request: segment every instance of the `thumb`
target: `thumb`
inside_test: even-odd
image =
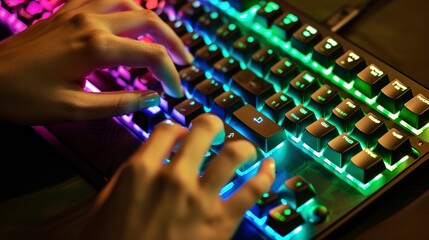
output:
[[[87,120],[97,118],[109,117],[123,115],[138,111],[142,109],[160,105],[160,97],[155,91],[149,90],[143,90],[141,91],[130,91],[108,92],[84,92],[80,91],[74,93],[78,96],[72,96],[73,101],[72,105],[76,107],[73,116],[74,120]]]

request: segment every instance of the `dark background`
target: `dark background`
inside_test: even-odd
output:
[[[96,195],[96,191],[84,180],[67,160],[40,137],[29,126],[18,126],[0,122],[0,136],[2,140],[0,146],[0,239],[47,239],[47,235],[53,239],[73,239],[80,230],[80,221],[84,219],[92,201]],[[409,76],[428,87],[429,82],[427,78],[428,56],[427,43],[429,39],[428,17],[429,2],[414,0],[398,0],[386,1],[373,1],[370,7],[339,34],[355,43]],[[342,229],[335,239],[429,239],[429,228],[427,224],[429,217],[429,164],[425,164],[363,213]],[[346,4],[353,6],[367,1],[361,0],[348,1],[340,0],[316,1],[311,0],[286,0],[322,22],[332,13]]]

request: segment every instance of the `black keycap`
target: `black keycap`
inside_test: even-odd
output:
[[[339,42],[328,36],[328,37],[325,38],[320,42],[314,46],[313,50],[312,59],[316,61],[321,65],[326,68],[328,68],[333,65],[334,61],[344,53],[344,51],[342,46]]]
[[[405,103],[413,98],[412,90],[406,85],[401,82],[397,79],[395,79],[387,85],[381,89],[377,98],[376,102],[392,113],[396,113],[401,110]]]
[[[288,94],[292,97],[297,100],[301,103],[304,104],[308,102],[310,97],[319,87],[318,81],[316,76],[309,72],[305,70],[302,72],[296,77],[291,81],[289,83],[289,87],[287,91]]]
[[[293,34],[290,41],[291,41],[292,48],[293,47],[300,51],[301,53],[306,54],[310,53],[315,45],[322,39],[322,36],[319,30],[312,26],[308,24],[305,24]]]
[[[161,122],[166,119],[166,118],[164,114],[160,108],[150,108],[139,111],[133,114],[132,121],[144,131],[147,133],[150,133],[155,125]]]
[[[261,148],[264,152],[268,152],[284,141],[286,139],[286,135],[282,128],[274,122],[259,112],[251,105],[247,104],[234,112],[231,120],[230,124],[240,130],[242,134],[249,138],[253,142]]]
[[[187,99],[174,107],[173,111],[171,115],[178,123],[184,126],[188,127],[192,120],[196,118],[200,114],[204,113],[204,109],[202,104],[191,98]]]
[[[124,90],[124,86],[121,86],[115,78],[107,72],[103,70],[96,70],[89,75],[87,79],[90,82],[98,89],[102,91],[119,91]]]
[[[317,113],[322,117],[326,118],[330,116],[332,109],[340,103],[342,102],[341,97],[337,90],[334,89],[334,88],[327,84],[325,84],[313,93],[310,97],[310,101],[307,107]]]
[[[205,13],[197,19],[197,29],[206,33],[210,35],[211,32],[213,32],[220,27],[223,23],[221,17],[221,15],[216,11],[212,11]]]
[[[388,132],[378,139],[378,142],[374,150],[377,153],[383,158],[386,163],[393,165],[396,163],[408,154],[411,153],[411,145],[409,139],[406,135],[394,128],[391,128]]]
[[[196,85],[202,81],[206,78],[205,74],[203,70],[194,65],[185,68],[179,71],[179,75],[183,86],[189,93],[192,93]]]
[[[250,61],[252,55],[260,48],[259,43],[259,41],[255,39],[252,35],[246,34],[235,41],[233,44],[232,52],[234,56],[235,57],[246,64]]]
[[[389,80],[387,74],[381,70],[375,65],[371,64],[363,70],[357,74],[357,78],[355,80],[354,87],[367,97],[372,98],[378,95],[381,89],[389,83]]]
[[[386,124],[379,118],[372,113],[368,113],[368,114],[357,122],[351,134],[363,144],[369,148],[374,147],[378,139],[388,131]]]
[[[201,162],[199,169],[199,173],[204,173],[205,170],[210,163],[212,159],[214,159],[217,155],[216,153],[211,150],[208,150],[204,156]]]
[[[259,76],[265,76],[269,71],[272,66],[279,60],[278,56],[273,49],[267,46],[264,46],[253,54],[251,58],[250,65],[251,69],[256,72]]]
[[[161,92],[160,97],[161,103],[160,101],[160,106],[163,111],[169,114],[171,114],[173,110],[174,107],[185,100],[186,100],[186,97],[178,98],[174,98],[170,96],[164,92]]]
[[[364,118],[364,113],[361,107],[349,98],[346,98],[346,99],[334,108],[330,117],[329,120],[331,122],[342,131],[347,132],[351,131],[353,128],[356,122],[360,120],[363,116]]]
[[[204,14],[204,8],[200,1],[196,0],[196,1],[189,2],[185,4],[179,9],[178,14],[180,18],[191,23],[193,23],[199,17],[203,14]]]
[[[282,89],[286,89],[288,87],[290,80],[291,80],[296,77],[299,73],[299,69],[298,69],[297,65],[287,58],[283,58],[273,66],[271,67],[269,72],[268,79],[270,81],[274,84],[278,86]]]
[[[301,104],[299,104],[291,110],[286,113],[285,116],[282,126],[291,134],[296,137],[297,137],[302,134],[303,130],[311,123],[312,123],[317,120],[316,117],[313,112],[306,108]]]
[[[240,0],[230,0],[228,1],[230,5],[231,6],[235,9],[240,12],[242,12],[252,7],[260,2],[259,0],[248,0],[244,1]]]
[[[281,39],[285,41],[290,39],[290,38],[295,31],[302,25],[301,22],[298,17],[292,13],[284,13],[279,17],[275,20],[271,28],[272,32],[276,35]]]
[[[292,98],[282,92],[278,92],[273,95],[265,100],[265,103],[262,110],[263,113],[272,120],[278,123],[282,121],[283,121],[286,112],[290,111],[294,106],[295,108],[295,104]]]
[[[363,183],[367,183],[374,178],[384,170],[386,169],[382,158],[378,155],[370,150],[371,149],[366,148],[351,158],[351,162],[346,165],[346,171],[353,177]]]
[[[406,103],[405,103],[403,108],[400,113],[399,117],[418,130],[429,123],[429,99],[423,95],[422,94],[418,94]]]
[[[239,29],[237,25],[233,23],[225,23],[215,31],[215,35],[216,37],[217,43],[225,48],[229,49],[233,43],[234,42],[239,38],[240,38],[241,34]]]
[[[350,161],[353,156],[359,153],[362,149],[360,146],[358,141],[354,139],[346,133],[342,133],[342,134],[338,136],[329,142],[327,147],[324,153],[324,156],[337,166],[341,168],[346,165]]]
[[[204,46],[196,51],[195,60],[196,64],[202,67],[203,68],[212,68],[214,64],[214,63],[223,58],[223,56],[221,50],[216,44],[212,43],[212,44]]]
[[[290,178],[285,181],[283,185],[279,188],[277,192],[281,197],[285,198],[290,206],[295,209],[302,205],[315,196],[316,192],[313,185],[300,176],[298,175]]]
[[[196,86],[193,93],[193,97],[199,102],[208,107],[212,105],[214,98],[223,93],[224,92],[223,88],[221,84],[215,80],[211,78],[212,79],[208,79],[204,80],[198,84]]]
[[[223,119],[228,120],[234,111],[238,109],[243,106],[244,106],[244,102],[242,98],[238,96],[231,91],[227,91],[216,97],[211,107],[211,112]]]
[[[267,216],[269,211],[273,208],[277,206],[281,203],[279,195],[272,191],[263,194],[262,197],[257,200],[256,203],[250,210],[254,215],[260,218]]]
[[[276,93],[272,85],[263,79],[259,77],[249,69],[245,69],[233,75],[231,83],[231,89],[238,94],[243,97],[244,100],[256,107],[262,106],[265,100],[273,94]]]
[[[228,84],[230,81],[232,76],[236,73],[240,71],[241,69],[240,63],[232,57],[230,56],[221,59],[217,61],[214,65],[214,70],[213,74],[216,80],[221,81],[219,82],[224,83]]]
[[[336,60],[335,63],[333,70],[333,73],[342,79],[347,82],[350,82],[355,79],[356,76],[358,72],[365,68],[365,63],[364,59],[357,54],[351,50],[349,50]]]
[[[255,22],[259,23],[262,27],[267,28],[269,28],[276,18],[277,18],[282,14],[282,10],[278,4],[270,1],[265,4],[258,10],[256,15],[255,18]]]
[[[324,118],[321,118],[307,126],[303,132],[301,140],[305,143],[311,148],[317,152],[324,150],[329,142],[333,139],[339,135],[338,131],[335,126],[326,121]]]
[[[155,78],[151,72],[148,71],[139,75],[136,73],[131,72],[132,78],[134,78],[135,79],[133,83],[135,89],[142,90],[146,90],[148,89],[153,90],[158,92],[162,92],[162,86],[160,81]]]
[[[195,32],[190,32],[185,34],[180,38],[186,47],[190,52],[195,53],[197,50],[205,45],[204,39],[203,38],[199,33]]]
[[[280,235],[285,236],[301,225],[305,223],[301,215],[295,211],[292,207],[287,204],[283,204],[285,205],[280,205],[276,207],[269,211],[268,220],[267,218],[266,224],[270,227]]]
[[[182,20],[173,20],[175,21],[168,22],[168,24],[174,31],[178,36],[182,36],[188,32],[185,25]]]

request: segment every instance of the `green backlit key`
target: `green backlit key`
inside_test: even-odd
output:
[[[261,76],[265,76],[273,65],[280,59],[273,49],[267,46],[264,46],[253,54],[251,58],[250,64],[250,68],[254,71]]]
[[[225,24],[218,28],[215,32],[216,39],[218,44],[224,47],[229,49],[233,43],[233,42],[237,40],[241,35],[240,31],[237,25],[233,23],[225,23]]]
[[[362,150],[360,146],[358,141],[354,139],[346,133],[342,133],[342,134],[338,136],[329,142],[327,147],[324,153],[324,156],[340,168],[344,166],[349,162],[350,162],[351,158]]]
[[[232,52],[234,56],[235,57],[239,60],[247,64],[251,59],[251,56],[260,48],[259,43],[259,41],[255,39],[256,38],[251,35],[247,34],[237,39],[233,44]]]
[[[262,197],[257,200],[255,205],[250,209],[254,215],[260,218],[266,216],[271,209],[277,206],[281,203],[279,195],[272,191],[270,191],[263,194]]]
[[[327,144],[339,134],[335,126],[326,121],[324,118],[321,118],[306,127],[302,135],[302,141],[310,147],[317,152],[319,152],[326,148]]]
[[[378,95],[378,94],[383,87],[389,84],[389,79],[386,73],[381,70],[375,65],[371,64],[363,70],[357,74],[357,78],[355,80],[354,87],[367,97],[372,98]]]
[[[229,120],[229,119],[233,112],[244,105],[243,99],[235,94],[231,91],[228,91],[223,93],[215,98],[211,107],[211,111],[222,119]]]
[[[276,35],[281,39],[285,40],[289,40],[293,33],[302,25],[301,22],[297,16],[292,13],[285,13],[275,20],[271,28],[271,29],[275,35]]]
[[[268,80],[282,89],[286,89],[289,85],[289,81],[296,77],[299,73],[299,70],[296,64],[294,63],[289,59],[285,57],[278,62],[273,66],[270,69],[268,76]]]
[[[416,128],[419,129],[428,124],[429,122],[429,99],[423,95],[422,94],[418,94],[413,98],[406,103],[405,103],[403,108],[400,113],[399,117],[407,122],[407,123]]]
[[[328,36],[328,37],[324,38],[322,41],[315,45],[313,50],[312,59],[316,61],[321,65],[327,68],[333,65],[334,61],[344,53],[343,47],[342,46],[339,42]]]
[[[384,170],[386,169],[382,158],[378,155],[370,150],[371,149],[366,148],[351,158],[350,162],[346,167],[346,171],[353,177],[363,183],[367,183],[374,178]]]
[[[289,204],[283,204],[285,205],[280,205],[276,207],[269,211],[268,218],[266,224],[279,234],[279,235],[284,236],[291,232],[295,229],[301,225],[305,223],[301,215],[294,210]]]
[[[333,73],[347,82],[350,82],[355,79],[356,76],[358,72],[365,68],[365,60],[353,51],[349,50],[336,60],[335,63],[333,70]]]
[[[357,139],[364,145],[369,148],[374,147],[378,139],[385,134],[388,130],[386,124],[379,118],[372,113],[368,113],[368,114],[357,122],[351,134]]]
[[[342,102],[341,96],[340,96],[339,92],[329,85],[325,84],[313,93],[311,94],[310,101],[307,107],[317,113],[322,117],[326,117],[325,118],[329,117],[331,113],[333,108]]]
[[[401,82],[397,79],[395,79],[386,86],[382,88],[376,100],[378,104],[379,104],[392,113],[396,113],[401,110],[404,104],[411,99],[412,99],[413,95],[411,90],[408,86]]]
[[[318,29],[308,24],[306,24],[303,26],[293,34],[290,41],[291,41],[292,47],[293,47],[300,51],[301,53],[306,54],[310,53],[315,45],[322,39],[322,36]]]
[[[309,101],[310,95],[314,93],[319,87],[317,76],[305,70],[302,72],[296,77],[291,81],[289,83],[289,87],[287,91],[289,95],[300,102],[300,103],[305,104]]]
[[[257,14],[255,17],[255,21],[265,28],[269,28],[275,19],[279,17],[282,13],[282,11],[280,7],[277,3],[272,2],[268,2],[262,6],[257,12]]]
[[[346,98],[346,99],[334,108],[330,117],[329,120],[331,122],[342,131],[348,132],[352,130],[354,126],[357,121],[364,117],[364,113],[361,107],[352,100],[348,98]]]
[[[313,112],[306,108],[301,104],[300,104],[295,107],[286,113],[285,116],[282,126],[291,134],[296,137],[297,137],[301,134],[305,127],[306,127],[311,123],[315,121],[316,121],[316,117]]]
[[[409,139],[406,135],[394,128],[391,128],[388,132],[378,139],[378,142],[374,150],[377,153],[382,157],[386,163],[392,165],[396,163],[408,154],[411,153],[411,145]]]
[[[291,110],[295,105],[295,104],[292,98],[282,92],[278,92],[273,95],[265,100],[265,103],[263,107],[262,112],[271,119],[276,122],[280,122],[283,121],[286,112]]]

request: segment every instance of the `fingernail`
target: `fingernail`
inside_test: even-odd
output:
[[[274,180],[275,178],[275,173],[276,175],[275,171],[276,173],[275,163],[274,159],[271,158],[266,160],[270,161],[268,162],[268,166],[270,169],[271,170],[270,173]]]
[[[142,94],[140,99],[139,104],[140,109],[142,109],[157,106],[160,104],[160,96],[155,92],[151,92],[153,93],[146,93]]]

